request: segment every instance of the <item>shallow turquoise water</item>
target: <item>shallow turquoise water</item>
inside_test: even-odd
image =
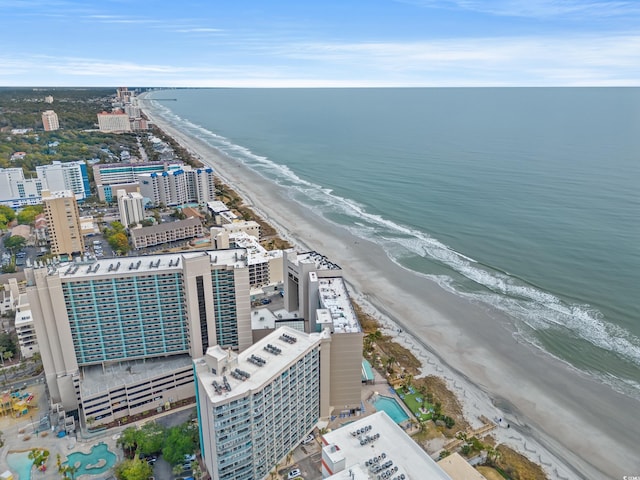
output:
[[[395,423],[399,424],[409,419],[409,417],[402,408],[398,402],[394,398],[383,396],[379,396],[373,403],[375,407],[378,411],[385,411],[392,419]]]
[[[114,453],[109,450],[106,444],[100,443],[92,447],[91,452],[87,454],[80,452],[75,452],[68,455],[68,460],[64,464],[73,465],[80,461],[80,467],[76,473],[76,477],[83,474],[95,475],[103,473],[112,468],[116,461],[117,457]],[[97,468],[86,468],[90,465],[96,465],[102,459],[106,460],[104,466]]]
[[[29,452],[28,451],[24,452],[9,452],[6,457],[9,468],[13,473],[17,475],[17,480],[30,480],[31,476],[31,471],[33,464],[33,460],[28,458]]]

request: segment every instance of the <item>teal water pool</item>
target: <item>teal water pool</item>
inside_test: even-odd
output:
[[[384,411],[391,417],[393,421],[399,424],[409,419],[410,418],[405,412],[400,405],[394,398],[383,396],[378,396],[376,400],[372,403],[378,411]]]
[[[110,451],[105,443],[100,443],[93,446],[90,453],[86,454],[81,452],[75,452],[68,455],[66,465],[74,465],[79,464],[79,468],[74,477],[87,474],[92,475],[101,474],[112,468],[116,461],[117,455]]]
[[[24,452],[8,452],[6,458],[10,471],[16,475],[18,480],[30,480],[31,476],[31,471],[33,464],[33,460],[28,458],[29,450]]]

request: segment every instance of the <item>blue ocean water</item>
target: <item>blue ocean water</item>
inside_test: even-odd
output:
[[[521,336],[551,354],[629,394],[640,396],[640,88],[488,88],[484,89],[201,89],[154,92],[149,97],[178,99],[170,102],[150,102],[149,108],[185,132],[208,142],[287,190],[293,198],[333,222],[382,245],[392,259],[406,268],[408,275],[427,275],[448,290],[508,312]]]

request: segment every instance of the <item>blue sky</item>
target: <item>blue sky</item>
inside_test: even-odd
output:
[[[0,86],[115,86],[291,87],[342,86],[527,86],[640,85],[640,0],[298,0],[292,1],[278,0],[0,0]]]

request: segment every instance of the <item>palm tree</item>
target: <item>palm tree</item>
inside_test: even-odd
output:
[[[410,374],[406,374],[405,379],[404,377],[404,382],[403,386],[406,392],[408,393],[412,386],[412,384],[413,376]]]
[[[293,451],[289,451],[286,457],[285,462],[287,465],[290,464],[293,457]]]
[[[489,465],[494,466],[499,458],[501,457],[501,453],[495,448],[489,445],[486,445],[487,457],[487,461]]]
[[[386,359],[385,364],[385,365],[387,373],[392,374],[393,372],[393,365],[395,362],[396,361],[394,357],[392,356],[390,356]]]

